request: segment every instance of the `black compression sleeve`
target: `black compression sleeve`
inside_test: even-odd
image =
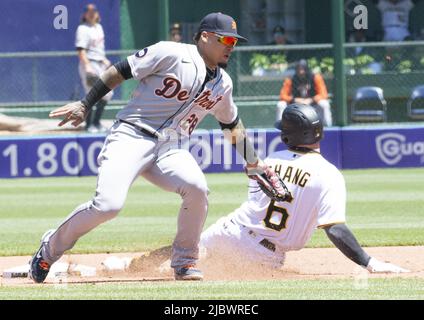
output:
[[[115,67],[125,80],[132,78],[133,78],[132,71],[131,73],[131,68],[129,64],[127,59],[125,59],[113,65],[115,66]]]
[[[101,79],[97,79],[92,88],[81,102],[84,104],[87,109],[91,109],[95,104],[109,92],[111,91],[111,89],[107,87]]]
[[[362,266],[366,267],[369,263],[370,257],[361,247],[357,241],[355,237],[349,229],[345,224],[336,224],[326,227],[325,230],[327,235],[332,242],[343,254],[356,263]]]

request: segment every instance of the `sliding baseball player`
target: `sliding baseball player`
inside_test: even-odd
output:
[[[281,139],[288,146],[288,150],[271,154],[265,161],[281,178],[288,188],[290,195],[281,201],[278,197],[270,199],[268,190],[254,180],[250,180],[248,200],[228,216],[222,218],[201,234],[201,247],[206,248],[206,257],[211,260],[218,259],[234,266],[251,267],[255,270],[260,267],[271,268],[282,268],[287,251],[302,249],[311,237],[316,228],[322,228],[337,248],[347,257],[370,272],[389,272],[396,273],[409,271],[392,264],[382,262],[368,255],[361,247],[345,223],[346,191],[344,178],[338,169],[320,155],[320,141],[323,136],[323,124],[313,107],[299,104],[291,104],[285,110],[277,127],[282,130]]]

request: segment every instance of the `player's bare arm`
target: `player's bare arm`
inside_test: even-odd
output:
[[[324,227],[324,229],[328,237],[335,246],[348,258],[357,264],[365,268],[370,272],[375,273],[391,272],[396,273],[408,272],[409,271],[390,263],[382,262],[369,256],[362,248],[349,228],[343,223],[339,224],[335,224]]]
[[[238,118],[231,124],[220,124],[224,134],[225,138],[232,144],[239,154],[243,156],[246,161],[246,166],[249,168],[256,167],[264,164],[257,156],[253,146],[247,136],[247,133],[242,121]]]
[[[107,69],[95,83],[93,87],[83,100],[70,103],[64,106],[58,108],[49,113],[49,117],[54,118],[65,117],[57,126],[62,126],[72,120],[71,124],[76,127],[82,123],[85,119],[89,110],[104,96],[109,92],[121,84],[125,79],[124,77],[115,65]]]

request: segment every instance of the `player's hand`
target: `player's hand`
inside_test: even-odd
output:
[[[76,127],[84,121],[87,115],[87,108],[83,105],[81,101],[76,101],[78,102],[73,102],[66,105],[58,108],[50,112],[49,117],[52,118],[56,118],[65,117],[57,126],[62,126],[68,122],[72,120],[71,124]]]
[[[406,269],[405,269],[390,263],[383,262],[378,260],[374,258],[371,258],[366,269],[371,273],[407,273],[411,271]]]
[[[259,158],[258,161],[256,163],[252,164],[247,163],[245,167],[246,174],[247,174],[249,178],[259,173],[260,174],[264,173],[269,167],[261,160]]]
[[[245,170],[249,178],[256,180],[258,184],[261,189],[267,196],[273,200],[278,201],[291,201],[292,196],[282,179],[278,176],[272,168],[265,164],[262,160],[258,160],[258,162],[254,164],[246,165]]]

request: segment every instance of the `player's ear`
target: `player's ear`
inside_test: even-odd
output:
[[[207,32],[206,31],[202,31],[200,37],[200,39],[198,39],[204,43],[207,43],[209,39],[209,36]]]

